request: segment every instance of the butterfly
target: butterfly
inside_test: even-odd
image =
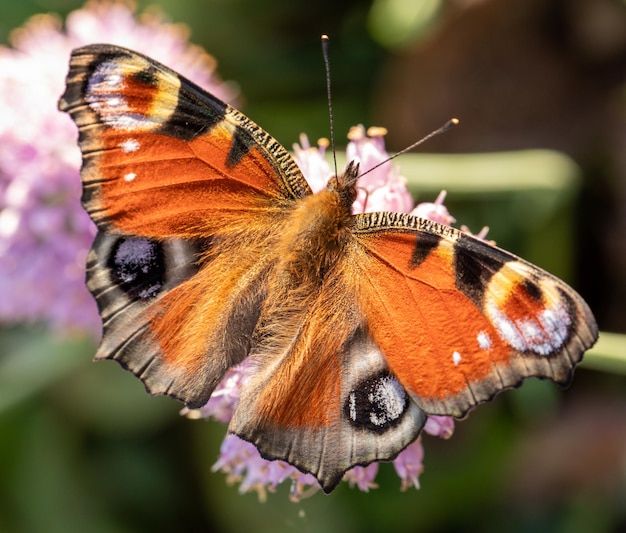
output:
[[[266,459],[281,459],[316,477],[325,492],[333,490],[350,467],[392,459],[418,436],[429,414],[462,417],[477,405],[533,375],[567,385],[579,360],[597,338],[598,330],[590,308],[574,290],[554,276],[504,250],[451,227],[403,213],[386,212],[351,214],[359,172],[354,162],[314,195],[291,155],[279,143],[247,117],[160,63],[133,51],[110,45],[89,45],[72,52],[66,90],[58,105],[77,123],[82,157],[83,205],[99,229],[87,260],[87,286],[96,299],[103,324],[103,338],[94,359],[114,359],[142,380],[150,394],[166,394],[195,409],[203,405],[229,369],[249,357],[255,368],[229,424],[229,431],[254,444]]]

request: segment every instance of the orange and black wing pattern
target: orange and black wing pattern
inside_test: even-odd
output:
[[[258,315],[259,302],[265,297],[264,281],[272,260],[265,252],[271,245],[275,226],[280,225],[293,202],[311,191],[291,156],[280,144],[245,116],[166,67],[133,51],[111,45],[91,45],[73,51],[66,91],[60,101],[60,109],[69,113],[79,127],[79,145],[82,152],[83,204],[100,231],[88,258],[88,286],[97,300],[104,325],[103,341],[95,358],[114,358],[142,379],[151,393],[167,393],[194,407],[206,401],[228,367],[245,358]]]
[[[462,416],[477,404],[488,400],[501,390],[519,385],[524,378],[534,376],[566,384],[583,354],[597,340],[597,327],[589,307],[575,291],[561,280],[516,256],[458,230],[423,219],[400,213],[372,213],[357,216],[354,233],[359,243],[356,254],[360,272],[359,303],[372,338],[384,354],[392,370],[420,408],[428,414]]]
[[[97,300],[105,331],[96,359],[115,359],[139,377],[152,394],[167,394],[194,408],[204,405],[228,368],[248,358],[253,368],[228,430],[255,444],[264,457],[282,459],[315,476],[327,493],[332,490],[350,467],[393,458],[419,435],[428,415],[463,416],[476,405],[532,376],[567,384],[583,354],[597,339],[597,325],[587,305],[572,288],[548,273],[507,252],[453,228],[401,213],[352,214],[359,168],[353,164],[314,196],[291,156],[278,142],[239,112],[159,63],[123,48],[95,44],[74,51],[61,107],[77,122],[82,155],[83,205],[100,230],[88,258],[87,285]]]
[[[96,224],[102,229],[152,237],[203,236],[228,222],[241,220],[241,213],[296,199],[311,192],[293,160],[280,144],[245,116],[168,68],[135,52],[110,45],[92,45],[73,51],[66,89],[59,107],[70,114],[79,127],[79,143],[83,156],[82,178],[84,186],[83,203]]]

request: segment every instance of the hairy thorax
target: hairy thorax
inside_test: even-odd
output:
[[[351,191],[344,194],[336,188],[337,179],[333,177],[333,182],[325,189],[316,194],[303,198],[293,210],[285,225],[285,230],[279,241],[279,259],[278,270],[290,276],[294,276],[302,283],[310,279],[321,281],[339,258],[349,236],[349,227],[351,223],[351,207],[354,197]]]

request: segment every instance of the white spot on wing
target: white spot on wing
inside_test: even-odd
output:
[[[480,331],[477,336],[477,341],[480,348],[484,350],[488,350],[490,349],[492,345],[492,341],[488,334],[484,331]]]
[[[124,180],[128,182],[129,182],[133,181],[136,177],[136,174],[131,172],[124,175]]]
[[[106,105],[110,107],[117,107],[121,106],[125,102],[122,98],[118,97],[110,97],[104,100],[105,105]]]
[[[130,138],[120,143],[119,147],[126,153],[129,153],[134,152],[138,150],[140,146],[140,144],[136,139]]]
[[[461,362],[462,358],[461,354],[457,351],[454,351],[452,355],[452,359],[454,364],[457,365]]]
[[[110,86],[114,87],[118,86],[121,82],[122,80],[122,76],[118,74],[112,73],[105,78],[105,83],[106,83]]]

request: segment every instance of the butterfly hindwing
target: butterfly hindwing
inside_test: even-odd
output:
[[[182,377],[174,369],[165,373],[158,343],[150,329],[151,315],[150,309],[158,303],[160,297],[173,289],[180,283],[196,274],[195,257],[199,250],[182,239],[165,243],[140,237],[127,237],[99,232],[88,257],[87,270],[87,285],[96,300],[103,322],[103,337],[95,359],[108,358],[115,359],[142,379],[152,393],[169,393],[171,385]],[[172,376],[164,379],[164,374]]]
[[[393,371],[421,408],[429,414],[462,416],[477,404],[488,400],[501,390],[519,385],[524,378],[532,376],[548,378],[562,384],[567,383],[582,355],[597,339],[597,325],[587,305],[568,285],[546,272],[503,250],[455,229],[409,215],[394,213],[373,213],[356,216],[354,233],[363,248],[359,263],[361,270],[360,303],[375,341],[380,347]]]
[[[343,363],[333,372],[327,371],[327,384],[332,382],[332,395],[325,396],[317,403],[308,403],[305,413],[313,414],[314,421],[309,417],[305,420],[299,419],[297,410],[298,398],[277,396],[275,401],[286,409],[278,418],[261,416],[263,403],[278,382],[275,376],[263,370],[247,386],[228,430],[255,445],[266,459],[281,459],[316,477],[325,492],[331,492],[341,480],[346,471],[357,465],[365,465],[378,460],[391,460],[417,437],[426,420],[426,415],[415,403],[389,369],[384,357],[363,331],[358,331],[340,351],[330,355]],[[300,386],[296,394],[306,397],[306,386]]]
[[[103,338],[95,359],[115,359],[140,378],[152,394],[167,394],[194,408],[204,404],[229,367],[241,362],[248,354],[252,334],[257,322],[260,305],[265,295],[264,283],[269,264],[260,254],[260,248],[224,247],[215,242],[172,239],[162,241],[140,237],[129,237],[99,232],[88,258],[87,285],[97,301],[103,323]]]

